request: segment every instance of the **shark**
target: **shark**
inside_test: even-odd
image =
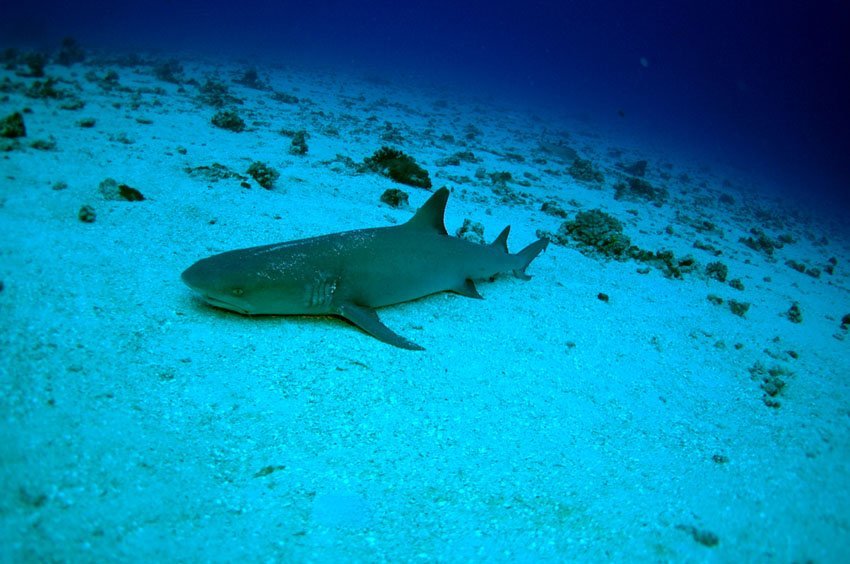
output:
[[[491,244],[479,244],[448,234],[443,220],[450,190],[441,187],[403,224],[355,230],[225,252],[199,260],[182,273],[182,281],[212,306],[246,315],[328,315],[341,317],[383,342],[406,350],[425,350],[421,346],[383,325],[375,309],[446,291],[481,300],[474,281],[494,278],[497,274],[510,271],[518,278],[528,280],[527,267],[548,246],[548,239],[540,238],[513,255],[508,251],[507,241],[511,226],[506,227]]]

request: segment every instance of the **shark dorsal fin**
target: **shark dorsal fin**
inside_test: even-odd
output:
[[[405,225],[414,229],[431,230],[435,230],[444,235],[448,235],[444,222],[444,214],[449,192],[448,188],[444,187],[439,189],[431,196]]]
[[[507,241],[510,231],[510,226],[506,226],[500,234],[489,246],[502,250],[507,254],[510,254],[507,246]]]

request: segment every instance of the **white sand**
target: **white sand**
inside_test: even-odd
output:
[[[607,154],[619,142],[586,124],[560,125],[451,93],[375,84],[356,76],[260,67],[275,89],[303,98],[292,106],[229,81],[244,66],[184,60],[187,79],[213,74],[229,84],[249,129],[237,134],[210,126],[214,109],[196,103],[197,87],[160,82],[147,67],[48,66],[48,73],[87,103],[81,111],[60,110],[63,101],[31,99],[7,87],[0,117],[26,108],[27,135],[18,148],[0,155],[0,356],[0,535],[0,561],[334,561],[588,560],[837,562],[850,560],[850,356],[840,317],[850,312],[848,241],[817,217],[799,220],[721,171],[674,162],[667,182],[658,176],[665,154],[639,150],[639,138],[617,159]],[[485,224],[487,241],[510,223],[512,251],[534,241],[537,228],[556,232],[561,220],[538,211],[542,200],[556,199],[568,210],[602,208],[624,222],[633,242],[648,249],[692,253],[701,266],[718,259],[746,286],[742,292],[694,273],[676,281],[634,262],[603,261],[555,244],[530,266],[531,282],[505,277],[478,285],[485,302],[444,294],[381,310],[384,323],[428,349],[419,353],[391,348],[338,319],[323,318],[245,317],[204,306],[180,281],[180,272],[200,258],[225,250],[407,220],[413,210],[393,210],[377,202],[385,188],[403,187],[416,208],[429,193],[329,162],[338,154],[360,161],[381,146],[386,121],[403,133],[402,147],[429,170],[435,185],[452,187],[445,223],[453,233],[467,217]],[[601,191],[573,181],[562,164],[537,147],[545,125],[551,132],[570,129],[570,145],[602,167],[607,179]],[[649,180],[672,194],[665,206],[613,200],[614,162],[649,159]],[[240,187],[236,179],[210,183],[183,170],[219,162],[242,174],[252,161],[266,161],[282,173],[273,190]],[[507,184],[531,196],[529,205],[503,205],[476,168],[532,175],[529,187]],[[756,363],[789,370],[778,408],[767,407],[748,369]],[[770,259],[738,242],[752,226],[797,238]],[[106,201],[97,187],[108,176],[142,191],[145,202]],[[83,77],[89,70],[101,77],[112,67],[130,92],[106,91]],[[309,131],[307,156],[290,155],[281,128]],[[836,256],[836,273],[815,279],[785,266],[786,258],[822,268]],[[745,319],[707,301],[707,294],[753,303]],[[483,162],[438,168],[435,160],[469,149]],[[713,221],[724,234],[697,233],[682,217]],[[783,225],[765,226],[753,214],[758,207],[772,212]],[[93,205],[98,219],[87,225],[76,217],[82,204]],[[798,301],[805,320],[797,325],[781,315]],[[55,137],[52,151],[33,150],[30,141]],[[696,239],[717,247],[721,257],[691,247]],[[28,85],[34,81],[4,70],[0,79]],[[475,140],[463,140],[469,123],[483,132]],[[735,196],[734,207],[716,202],[721,192]],[[83,117],[97,118],[91,130],[75,125]],[[500,157],[507,151],[525,156],[524,164]],[[109,140],[122,131],[134,144]],[[471,177],[461,185],[448,175]]]

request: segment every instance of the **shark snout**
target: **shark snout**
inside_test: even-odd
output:
[[[183,271],[181,275],[181,279],[187,286],[196,291],[203,294],[207,293],[218,285],[218,278],[215,271],[209,263],[209,259],[202,259]]]
[[[191,266],[182,272],[181,277],[182,281],[188,286],[193,289],[199,289],[203,282],[203,274],[200,272],[199,263],[196,263]]]
[[[215,307],[245,314],[251,314],[250,306],[241,299],[241,290],[235,290],[222,283],[220,276],[216,276],[215,269],[210,267],[208,259],[204,259],[187,268],[181,275],[182,281],[191,289],[197,293],[207,303]]]

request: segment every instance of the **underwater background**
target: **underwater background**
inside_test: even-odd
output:
[[[150,2],[34,2],[3,5],[0,37],[0,562],[189,561],[685,561],[839,562],[850,560],[850,237],[849,142],[850,9],[843,1],[717,2],[215,2],[154,0]],[[199,259],[226,251],[350,230],[403,224],[441,186],[450,190],[445,220],[449,235],[488,245],[509,224],[511,253],[545,237],[551,245],[527,267],[530,281],[507,275],[477,282],[482,301],[447,291],[378,310],[384,324],[425,348],[415,352],[390,346],[334,316],[246,316],[211,307],[181,281],[181,273]]]
[[[557,2],[428,1],[419,3],[330,1],[304,3],[267,1],[227,2],[153,0],[145,3],[117,2],[62,2],[10,3],[0,31],[11,42],[47,48],[69,33],[98,46],[194,51],[233,57],[257,56],[277,62],[380,75],[393,81],[444,85],[526,108],[545,108],[553,114],[584,116],[670,150],[732,165],[779,190],[848,203],[847,129],[850,125],[850,82],[845,77],[850,60],[846,31],[850,25],[850,7],[837,0],[805,4],[793,1],[759,2]]]

